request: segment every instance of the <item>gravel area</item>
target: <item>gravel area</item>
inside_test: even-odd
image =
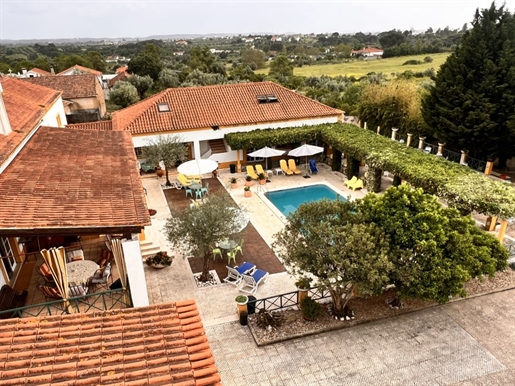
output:
[[[248,324],[257,346],[261,346],[295,338],[348,327],[398,315],[438,305],[436,302],[430,302],[413,299],[404,301],[402,307],[397,309],[391,308],[387,302],[395,297],[395,291],[391,289],[376,297],[356,298],[349,300],[349,307],[354,313],[354,319],[341,321],[333,318],[329,313],[329,303],[324,304],[323,311],[320,317],[314,321],[308,321],[304,320],[300,311],[296,309],[290,309],[278,312],[283,316],[282,326],[276,328],[261,329],[256,323],[256,315],[249,315]],[[469,297],[483,295],[488,293],[515,287],[515,270],[509,270],[498,272],[494,278],[474,279],[467,283],[465,287]],[[455,299],[455,301],[464,299]]]

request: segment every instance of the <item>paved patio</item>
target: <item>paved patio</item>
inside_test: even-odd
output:
[[[151,303],[196,298],[224,385],[440,385],[460,384],[464,386],[495,385],[515,385],[515,352],[512,348],[515,341],[515,290],[466,300],[370,324],[294,340],[260,348],[256,347],[248,329],[238,324],[234,299],[239,292],[234,286],[223,284],[208,288],[196,288],[190,264],[179,255],[169,269],[155,270],[145,267]],[[273,234],[283,227],[282,219],[272,212],[259,193],[250,198],[243,198],[243,188],[227,191],[250,216],[252,224],[269,248],[273,241]],[[154,177],[143,178],[143,183],[147,190],[149,205],[159,211],[145,233],[161,246],[173,252],[161,231],[168,215],[165,195],[159,186],[165,181]],[[367,192],[353,192],[343,188],[343,175],[320,164],[321,173],[308,180],[298,176],[274,176],[266,188],[272,190],[318,182],[330,183],[345,196],[361,197]],[[294,290],[294,280],[285,272],[270,275],[269,280],[260,287],[256,296],[260,298]],[[231,174],[222,169],[219,178],[223,186],[227,183]],[[243,187],[244,173],[236,175]]]

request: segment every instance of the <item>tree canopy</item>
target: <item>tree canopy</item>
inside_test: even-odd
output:
[[[499,157],[501,168],[505,165],[506,159],[515,155],[515,69],[513,65],[515,58],[515,20],[513,15],[502,6],[497,8],[493,2],[489,9],[477,10],[470,30],[466,31],[459,46],[441,67],[436,76],[435,84],[422,102],[422,115],[429,127],[432,135],[453,150],[469,150],[471,155],[477,158],[492,158]]]
[[[162,162],[165,168],[166,182],[167,187],[172,185],[169,179],[169,170],[174,167],[178,162],[187,160],[188,152],[186,145],[181,142],[181,137],[175,135],[173,136],[159,136],[156,138],[149,140],[147,146],[143,147],[142,152],[143,157],[149,162],[157,166]]]
[[[110,92],[109,97],[112,102],[122,107],[126,107],[140,100],[136,87],[126,81],[120,81],[116,82],[113,88]]]
[[[202,274],[199,281],[207,281],[209,272],[210,262],[212,258],[212,251],[217,241],[224,237],[237,234],[238,226],[234,221],[234,213],[227,209],[234,206],[234,202],[228,196],[222,195],[210,194],[209,199],[198,205],[193,205],[185,209],[171,208],[171,214],[165,226],[165,231],[168,239],[174,247],[184,249],[187,255],[190,254],[197,257],[202,257],[204,262]]]

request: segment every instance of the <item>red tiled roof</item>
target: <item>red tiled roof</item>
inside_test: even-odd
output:
[[[0,194],[2,205],[0,205],[0,235],[31,234],[35,233],[42,234],[58,231],[74,231],[80,233],[89,233],[93,231],[113,229],[139,229],[150,224],[150,219],[130,133],[111,131],[75,130],[60,128],[41,127],[37,131],[13,160],[0,175]]]
[[[115,84],[117,82],[121,80],[127,80],[130,76],[130,74],[128,72],[124,71],[118,73],[116,73],[118,74],[114,77],[108,80],[108,88],[112,88]]]
[[[272,82],[259,82],[198,87],[178,88],[171,88],[126,108],[113,113],[113,130],[127,130],[134,134],[151,133],[221,126],[247,125],[321,117],[340,116],[342,111],[330,107],[306,97]],[[258,95],[275,95],[278,99],[278,103],[267,103],[259,104],[257,99]],[[171,112],[159,112],[156,106],[160,103],[168,103]]]
[[[23,78],[23,80],[31,83],[36,84],[57,90],[62,91],[63,95],[62,94],[63,99],[69,99],[93,97],[97,97],[97,89],[96,89],[98,78],[92,74],[84,74],[80,75],[58,76],[47,76],[41,77]]]
[[[0,164],[7,159],[28,134],[37,126],[43,117],[48,111],[59,99],[61,92],[17,79],[17,78],[6,77],[1,79],[1,83],[3,90],[2,95],[11,126],[12,132],[8,135],[0,135]]]
[[[119,67],[116,69],[116,73],[119,74],[127,71],[128,69],[128,65],[123,66]]]
[[[79,65],[75,65],[58,73],[57,76],[61,76],[72,70],[74,70],[79,73],[90,73],[98,76],[102,76],[102,72],[92,69]]]
[[[51,73],[45,70],[36,67],[29,70],[35,73],[37,73],[44,76],[48,76],[52,75]]]
[[[0,325],[0,383],[4,386],[27,384],[52,385],[220,385],[220,377],[195,302],[190,300],[145,307],[90,313],[1,320]]]
[[[112,130],[112,121],[110,120],[102,120],[104,121],[89,122],[85,123],[71,124],[66,125],[66,128],[71,129],[95,130]]]

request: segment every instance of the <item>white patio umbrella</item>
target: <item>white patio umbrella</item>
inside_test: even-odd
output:
[[[304,156],[306,157],[306,174],[303,178],[311,178],[308,174],[308,166],[307,157],[310,156],[323,152],[324,148],[322,147],[306,144],[305,144],[290,151],[289,151],[288,155],[295,157],[299,157]]]
[[[178,172],[187,176],[193,176],[200,175],[212,172],[218,168],[218,163],[215,161],[207,159],[199,159],[197,160],[191,160],[183,163],[177,167]]]
[[[265,170],[268,170],[267,162],[269,157],[279,156],[284,154],[285,152],[286,151],[279,150],[265,146],[265,147],[255,151],[247,154],[248,156],[265,158]]]

